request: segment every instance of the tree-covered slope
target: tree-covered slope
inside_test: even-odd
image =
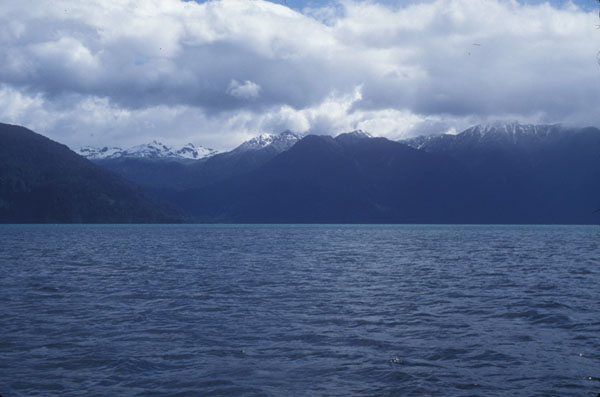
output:
[[[68,149],[67,147],[22,127],[4,124],[0,124],[0,223],[110,223],[163,222],[176,220],[165,211],[160,209],[133,184],[97,166]]]

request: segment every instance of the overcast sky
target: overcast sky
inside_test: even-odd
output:
[[[228,0],[200,2],[173,0],[12,0],[0,2],[0,121],[23,125],[71,147],[86,145],[133,145],[157,139],[169,144],[198,143],[224,151],[255,135],[287,129],[302,133],[334,134],[355,129],[394,139],[423,134],[459,131],[474,124],[504,120],[528,123],[559,123],[600,126],[600,68],[598,64],[600,33],[596,2],[485,0],[376,1]]]

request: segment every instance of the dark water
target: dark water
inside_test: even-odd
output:
[[[600,227],[560,226],[90,226],[0,226],[0,394],[5,397],[39,395],[82,396],[506,396],[597,396],[600,389]]]

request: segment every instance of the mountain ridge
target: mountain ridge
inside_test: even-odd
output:
[[[448,194],[454,182],[461,183],[449,170],[455,169],[454,161],[445,157],[418,151],[406,145],[383,138],[370,138],[363,142],[341,136],[336,137],[308,135],[291,148],[252,172],[199,189],[186,192],[173,198],[180,205],[202,221],[214,222],[333,223],[412,223],[427,220],[431,222],[438,215],[451,212],[457,202],[447,202],[431,208],[425,203],[417,210],[402,210],[395,200],[409,206],[418,201],[419,191],[427,191],[423,197]],[[421,165],[420,172],[414,173],[410,164]],[[458,188],[456,197],[463,197]]]
[[[233,153],[238,153],[247,151],[258,150],[270,147],[277,152],[282,152],[288,149],[301,139],[301,135],[292,132],[288,130],[286,130],[278,134],[265,133],[244,142],[232,150]]]
[[[165,205],[148,196],[135,185],[119,176],[97,166],[72,151],[66,146],[56,142],[23,127],[0,123],[0,223],[136,223],[177,222],[181,219]]]
[[[188,163],[131,158],[95,160],[96,164],[121,167],[119,174],[127,177],[127,166],[148,193],[189,215],[188,221],[203,222],[294,223],[597,223],[600,204],[600,131],[596,128],[571,128],[558,125],[527,126],[516,124],[495,126],[475,126],[456,135],[440,135],[400,142],[371,136],[363,131],[354,131],[336,136],[312,135],[302,137],[286,132],[280,134],[282,145],[273,145],[277,137],[261,136],[241,150],[220,153],[203,160]],[[4,136],[0,151],[0,220],[5,221],[107,222],[160,221],[150,202],[129,182],[117,178],[61,145],[21,127],[0,125],[0,130],[8,128],[26,132],[14,136],[24,139],[33,137],[31,146],[24,146]],[[40,149],[48,145],[53,147],[48,153]],[[138,218],[127,215],[131,210]]]
[[[92,159],[95,163],[147,188],[156,189],[186,189],[205,185],[253,170],[280,153],[290,148],[300,139],[300,135],[287,131],[277,134],[264,134],[246,141],[229,152],[216,153],[195,161],[182,161],[165,156],[161,158],[152,158],[136,156],[123,156]]]
[[[136,145],[126,149],[105,146],[100,148],[91,146],[86,146],[80,147],[74,150],[78,154],[90,160],[104,160],[124,158],[138,158],[150,160],[190,161],[204,159],[218,153],[216,150],[202,146],[196,146],[191,143],[188,143],[179,148],[168,146],[158,141],[154,140],[149,143]]]
[[[419,136],[413,138],[405,139],[398,141],[418,149],[425,149],[430,146],[433,142],[438,142],[442,140],[451,141],[457,141],[469,139],[472,140],[472,144],[493,143],[500,143],[516,145],[523,141],[535,141],[539,142],[548,139],[555,138],[566,132],[577,130],[577,128],[573,128],[569,129],[561,124],[521,124],[516,122],[510,123],[497,123],[475,125],[464,130],[457,134],[435,134]]]

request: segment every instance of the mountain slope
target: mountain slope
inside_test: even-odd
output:
[[[120,175],[142,186],[155,190],[174,189],[180,190],[201,187],[222,180],[251,171],[259,167],[283,151],[287,150],[299,140],[299,136],[288,131],[278,134],[265,134],[245,142],[230,152],[214,154],[205,158],[191,162],[174,161],[172,157],[167,156],[157,157],[112,156],[94,159],[95,163]]]
[[[323,136],[309,136],[251,173],[199,189],[170,197],[202,221],[330,223],[435,222],[451,222],[458,221],[456,210],[464,204],[465,197],[461,188],[464,183],[458,176],[463,169],[451,159],[418,151],[405,145],[382,138],[360,139],[345,135],[334,138]]]
[[[600,206],[600,130],[593,128],[568,128],[557,125],[540,125],[498,124],[471,127],[458,135],[443,135],[415,139],[405,142],[426,152],[450,156],[468,168],[476,182],[475,190],[482,194],[488,207],[489,218],[502,223],[595,223],[599,218],[591,213]]]
[[[166,211],[160,210],[132,184],[93,164],[62,145],[22,127],[4,124],[0,124],[0,223],[116,223],[173,221],[175,218],[168,215]]]
[[[301,139],[288,132],[275,136],[261,136],[245,143],[232,151],[189,163],[120,158],[119,167],[140,167],[132,170],[138,180],[146,180],[145,186],[193,216],[195,221],[206,222],[292,223],[574,223],[588,224],[600,222],[600,214],[594,212],[600,205],[600,130],[594,128],[574,129],[556,125],[541,126],[495,124],[473,127],[457,135],[422,137],[401,143],[372,137],[359,130],[334,137],[310,136]]]
[[[280,153],[286,151],[291,148],[294,144],[300,140],[300,136],[288,130],[287,130],[279,134],[263,134],[255,138],[253,138],[241,144],[232,151],[234,153],[238,153],[250,151],[255,151],[268,148],[269,151],[275,153]]]
[[[172,193],[169,198],[190,212],[200,221],[267,223],[575,223],[587,224],[599,222],[598,215],[593,213],[600,205],[600,131],[594,128],[571,130],[555,127],[523,128],[517,125],[513,128],[475,128],[458,135],[427,138],[418,149],[382,138],[371,138],[357,134],[343,134],[335,138],[324,136],[309,136],[251,172],[183,193]]]

